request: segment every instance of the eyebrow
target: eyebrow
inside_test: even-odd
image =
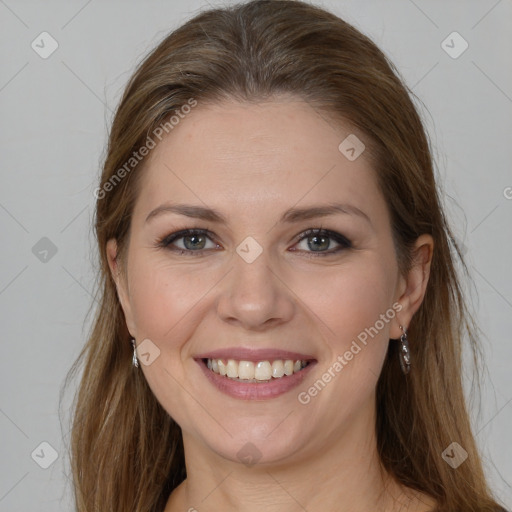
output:
[[[365,220],[371,225],[371,221],[368,215],[358,208],[350,204],[334,203],[330,203],[326,205],[318,205],[302,208],[291,208],[284,212],[279,222],[284,223],[294,223],[305,220],[339,214],[347,214],[357,216]],[[166,213],[173,213],[189,217],[222,224],[228,224],[227,218],[215,209],[195,205],[181,204],[165,203],[151,211],[146,218],[145,222]]]

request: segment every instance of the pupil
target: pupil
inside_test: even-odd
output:
[[[320,245],[324,246],[319,248],[322,248],[327,249],[329,245],[328,237],[314,235],[316,236],[310,237],[310,238],[315,241],[313,243],[317,243],[319,239],[320,240],[324,241],[322,242],[324,243],[320,242]],[[308,243],[308,245],[311,249],[316,250],[312,244],[312,243]]]
[[[202,248],[201,241],[202,242],[204,243],[204,239],[205,238],[200,235],[189,235],[191,236],[186,236],[184,239],[184,244],[187,249],[194,248],[198,248],[196,247],[201,246],[200,248]],[[196,241],[192,243],[191,247],[189,247],[187,242],[191,241],[192,240]]]

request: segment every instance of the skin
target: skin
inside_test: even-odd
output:
[[[435,502],[425,496],[402,487],[380,468],[375,439],[375,389],[390,338],[397,339],[424,299],[434,244],[429,234],[417,239],[415,264],[406,276],[399,273],[387,207],[365,154],[350,162],[337,147],[351,131],[346,127],[326,122],[312,107],[297,98],[283,97],[259,105],[229,101],[215,105],[199,105],[149,154],[133,214],[126,260],[118,260],[116,240],[109,240],[106,250],[130,333],[139,343],[147,337],[161,352],[152,364],[139,366],[159,402],[182,428],[188,478],[170,495],[165,512],[194,510],[293,511],[431,511]],[[300,386],[276,398],[261,401],[233,399],[217,390],[205,377],[192,357],[205,351],[233,346],[286,349],[314,355],[318,362]],[[296,398],[325,373],[365,328],[370,327],[397,302],[402,308],[323,389],[304,406]],[[287,208],[326,204],[330,202],[348,203],[362,210],[370,220],[351,214],[339,214],[287,224],[278,221]],[[185,228],[208,228],[215,236],[206,240],[201,257],[158,247],[158,239]],[[215,208],[229,220],[226,225],[167,212],[145,222],[149,212],[167,201]],[[328,256],[317,255],[315,240],[294,238],[308,229],[321,227],[344,235],[353,245]],[[249,264],[236,253],[237,246],[249,235],[263,248],[261,255]],[[245,466],[236,453],[250,441],[262,456],[255,465]],[[330,237],[330,244],[319,251],[330,252],[340,245]],[[183,237],[173,244],[183,250]]]

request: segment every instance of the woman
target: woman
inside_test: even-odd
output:
[[[72,438],[72,459],[77,511],[144,511],[289,510],[454,512],[500,510],[487,487],[466,409],[461,382],[461,342],[466,333],[476,352],[475,325],[467,312],[456,267],[463,260],[441,209],[427,136],[407,90],[392,65],[374,43],[344,21],[323,10],[298,1],[259,1],[202,13],[168,36],[141,64],[129,82],[114,119],[96,205],[96,232],[101,263],[101,303],[90,338],[75,366],[85,357],[84,372],[77,397]]]

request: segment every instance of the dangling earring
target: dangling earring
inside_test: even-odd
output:
[[[133,337],[131,340],[131,343],[133,347],[133,352],[132,365],[135,367],[139,367],[138,359],[137,357],[135,340]]]
[[[402,334],[400,338],[399,356],[400,364],[402,370],[404,374],[408,374],[410,370],[411,363],[411,359],[407,335],[405,328],[400,324],[400,329],[402,330]]]

